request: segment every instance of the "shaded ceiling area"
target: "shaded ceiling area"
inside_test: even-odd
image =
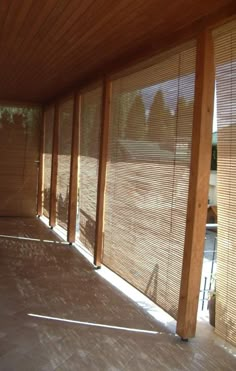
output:
[[[147,48],[151,43],[165,38],[169,35],[174,35],[176,31],[189,27],[200,20],[233,4],[232,0],[176,0],[170,1],[160,0],[22,0],[0,0],[0,87],[0,100],[8,100],[38,102],[46,102],[58,95],[68,91],[76,85],[92,76],[99,76],[106,68],[110,68],[116,60],[128,59],[138,51]]]

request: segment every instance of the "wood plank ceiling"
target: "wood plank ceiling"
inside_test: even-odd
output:
[[[0,0],[0,99],[37,102],[45,102],[75,86],[76,82],[84,81],[90,76],[103,71],[111,65],[114,61],[123,59],[150,45],[150,41],[161,40],[167,36],[173,36],[176,31],[186,27],[232,3],[233,0],[105,0]]]

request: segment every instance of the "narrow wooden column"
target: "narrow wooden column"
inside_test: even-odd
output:
[[[44,164],[44,148],[45,128],[45,111],[43,108],[42,122],[41,120],[40,131],[40,135],[39,154],[38,173],[38,185],[37,204],[37,215],[40,216],[43,214],[43,184]]]
[[[111,81],[106,78],[104,81],[103,92],[102,120],[100,149],[99,166],[98,182],[97,199],[96,222],[95,243],[94,260],[94,264],[98,267],[100,267],[102,262],[103,248],[103,237],[104,215],[104,203],[106,176],[106,168],[108,148],[109,127],[110,115],[111,88]]]
[[[185,243],[183,261],[182,276],[177,324],[177,334],[186,339],[195,336],[196,328],[198,304],[205,238],[205,230],[207,214],[209,181],[211,156],[212,134],[212,126],[214,103],[215,70],[214,63],[213,43],[211,33],[206,30],[199,35],[197,46],[195,98],[193,126],[191,164],[186,230]]]
[[[53,138],[52,159],[51,177],[50,198],[50,206],[49,225],[52,227],[54,227],[56,223],[56,197],[57,179],[58,157],[59,134],[59,105],[55,103],[54,110],[54,119]]]
[[[76,221],[78,190],[78,166],[79,144],[79,133],[80,121],[81,101],[81,97],[78,93],[74,94],[73,118],[72,141],[71,159],[70,182],[69,196],[68,217],[68,232],[67,236],[69,244],[75,242],[76,232]]]

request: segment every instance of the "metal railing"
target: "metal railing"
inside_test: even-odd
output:
[[[209,293],[212,289],[212,281],[214,274],[216,270],[217,250],[217,224],[206,224],[206,233],[205,242],[204,257],[202,270],[202,274],[200,290],[199,301],[199,309],[203,311],[207,309]]]

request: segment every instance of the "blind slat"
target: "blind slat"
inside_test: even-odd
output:
[[[45,124],[44,147],[44,152],[43,156],[44,162],[44,172],[43,177],[44,181],[43,188],[43,214],[47,217],[49,217],[50,199],[51,174],[52,160],[52,152],[53,136],[54,114],[54,108],[50,108],[46,110],[45,115]]]
[[[71,149],[72,141],[72,135],[73,113],[73,100],[71,99],[60,105],[59,110],[59,135],[58,158],[57,185],[57,222],[62,228],[67,229],[68,217],[69,190],[70,174]]]
[[[76,238],[92,253],[94,252],[96,215],[97,191],[99,158],[100,141],[101,119],[102,95],[102,87],[98,87],[89,91],[82,93],[81,98],[81,114],[79,140],[79,163],[78,182],[79,186],[78,195],[78,202],[77,229]]]
[[[236,227],[236,168],[236,22],[232,22],[223,27],[219,28],[215,33],[216,76],[217,115],[218,137],[218,161],[217,172],[218,192],[217,196],[218,210],[218,235],[217,258],[216,297],[216,332],[226,340],[236,345],[236,308],[235,304],[236,292],[236,245],[235,241]]]
[[[111,116],[105,199],[104,243],[104,264],[117,273],[145,294],[174,317],[177,316],[182,265],[188,193],[194,94],[195,70],[195,46],[176,53],[149,68],[113,81],[112,88]]]

